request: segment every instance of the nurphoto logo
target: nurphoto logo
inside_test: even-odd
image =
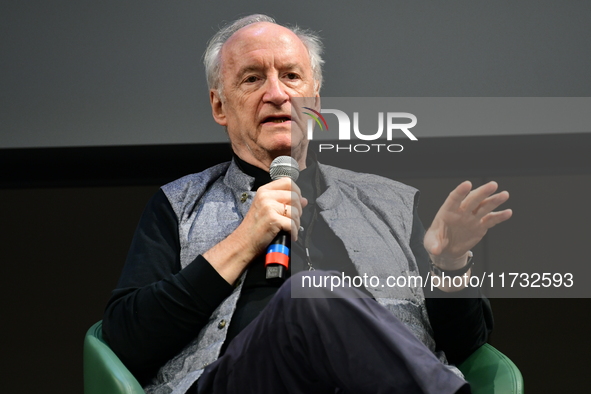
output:
[[[330,114],[335,115],[338,122],[338,141],[352,141],[351,128],[353,131],[354,139],[364,141],[376,141],[383,138],[384,130],[385,132],[386,141],[391,141],[396,134],[405,136],[412,141],[418,141],[417,137],[409,130],[417,125],[417,117],[411,113],[405,112],[378,112],[378,131],[360,130],[359,112],[353,112],[353,117],[352,128],[350,118],[344,111],[337,109],[326,109],[324,108],[319,111],[309,107],[302,107],[304,114],[309,116],[307,123],[307,135],[309,140],[313,140],[315,124],[319,127],[321,132],[330,130],[328,124],[323,114]],[[341,151],[364,153],[372,151],[379,152],[401,152],[403,148],[402,144],[389,143],[391,144],[381,143],[340,144],[324,143],[319,143],[319,152],[328,151],[343,152]]]

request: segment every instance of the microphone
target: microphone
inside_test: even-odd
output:
[[[266,279],[270,281],[282,281],[286,278],[289,267],[290,260],[291,238],[289,233],[285,231],[280,231],[268,247],[265,261]],[[272,180],[276,180],[284,177],[288,177],[295,182],[299,176],[299,166],[296,160],[289,156],[279,156],[273,160],[270,166],[270,175]]]

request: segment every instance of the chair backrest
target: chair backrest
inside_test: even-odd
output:
[[[145,392],[134,377],[102,339],[102,320],[95,324],[87,331],[84,342],[84,394],[145,394]]]

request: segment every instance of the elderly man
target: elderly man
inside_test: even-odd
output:
[[[255,15],[238,20],[218,32],[208,45],[205,60],[213,118],[227,130],[234,154],[233,160],[166,185],[151,199],[139,223],[119,284],[107,306],[104,318],[104,335],[109,344],[149,392],[250,393],[424,393],[469,392],[469,387],[446,361],[459,362],[485,341],[493,323],[487,301],[473,288],[436,288],[430,296],[455,292],[463,297],[426,297],[421,288],[398,288],[394,297],[381,297],[378,288],[338,288],[330,295],[326,289],[316,289],[316,298],[291,298],[289,285],[302,270],[314,276],[341,273],[353,276],[369,272],[381,275],[400,273],[470,275],[469,251],[491,227],[511,217],[511,210],[492,212],[509,197],[506,192],[494,194],[497,186],[493,182],[471,191],[470,182],[464,182],[451,192],[426,235],[416,213],[416,189],[374,175],[358,174],[320,164],[306,153],[308,142],[303,133],[292,132],[292,97],[318,97],[322,80],[319,38],[307,31],[280,26],[267,16]],[[263,251],[281,230],[293,234],[291,278],[283,285],[264,280]],[[293,155],[302,170],[300,187],[287,178],[271,181],[268,172],[271,161],[281,155]],[[369,258],[379,252],[381,260]]]

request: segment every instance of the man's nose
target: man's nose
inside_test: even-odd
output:
[[[286,91],[286,88],[281,82],[278,78],[268,78],[265,84],[265,90],[263,98],[264,101],[272,103],[276,105],[280,105],[286,102],[290,98]]]

